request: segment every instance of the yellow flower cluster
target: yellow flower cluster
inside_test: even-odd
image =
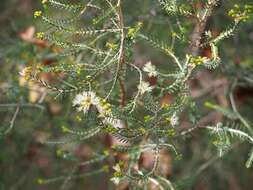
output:
[[[100,102],[101,110],[100,114],[103,116],[107,116],[111,114],[112,113],[111,106],[105,99],[101,99],[100,97]]]
[[[200,65],[204,64],[207,60],[209,58],[205,57],[198,56],[196,57],[192,57],[191,59],[191,63],[193,63],[195,65]]]
[[[233,18],[236,22],[241,22],[239,21],[246,22],[250,17],[249,15],[252,11],[252,6],[250,5],[244,5],[243,9],[242,7],[241,7],[237,4],[235,4],[233,9],[231,9],[228,13],[229,16]]]
[[[29,66],[25,68],[20,72],[19,71],[20,76],[24,77],[24,79],[28,81],[30,78],[31,80],[32,68],[33,67]]]
[[[111,50],[116,50],[118,46],[117,44],[109,42],[107,42],[106,45],[106,47],[110,49]]]
[[[42,11],[35,11],[34,14],[34,18],[37,18],[42,16]]]
[[[36,34],[36,38],[41,39],[43,39],[44,35],[44,32],[39,32],[37,33]]]
[[[113,178],[112,176],[111,180],[115,185],[118,185],[120,182],[123,176],[123,175],[124,162],[123,161],[119,161],[119,163],[117,163],[114,167],[113,165],[113,169],[116,171],[113,173]]]
[[[136,26],[133,27],[128,29],[128,33],[127,33],[130,38],[135,38],[136,36],[136,35],[143,25],[143,23],[142,22],[138,22]]]

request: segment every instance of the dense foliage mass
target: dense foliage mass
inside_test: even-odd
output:
[[[15,107],[14,114],[9,125],[0,129],[3,138],[12,133],[13,126],[20,124],[16,120],[20,111],[26,107],[42,110],[48,105],[47,111],[57,115],[49,122],[54,126],[49,135],[40,135],[38,142],[46,147],[56,147],[56,155],[65,161],[64,174],[54,177],[44,174],[36,180],[42,186],[57,182],[62,188],[81,189],[78,185],[80,179],[94,179],[105,180],[109,189],[189,189],[200,174],[208,167],[217,161],[219,157],[224,157],[243,142],[247,142],[248,158],[244,156],[246,168],[250,168],[253,161],[253,130],[249,119],[253,111],[247,112],[247,106],[241,111],[237,104],[242,104],[236,93],[251,87],[253,82],[250,66],[245,66],[240,59],[235,65],[232,55],[231,45],[227,41],[233,38],[238,40],[242,30],[252,23],[251,17],[252,6],[246,3],[212,0],[200,1],[195,0],[183,1],[179,0],[135,1],[141,10],[136,10],[131,7],[133,2],[121,0],[97,0],[73,2],[50,0],[41,0],[42,10],[34,11],[34,17],[39,30],[34,37],[27,37],[27,31],[20,34],[21,38],[31,44],[33,55],[22,53],[23,59],[30,59],[29,63],[19,68],[19,93],[9,89],[7,93],[12,92],[17,100],[17,94],[23,94],[17,104],[2,104],[2,107]],[[195,156],[206,161],[193,161],[191,170],[186,163],[181,163],[187,155],[196,160],[190,142],[197,136],[202,145]],[[89,146],[83,149],[85,160],[72,150],[80,144]],[[226,18],[221,28],[217,28],[219,17]],[[38,97],[31,96],[32,90],[40,91]],[[171,161],[176,169],[173,173],[169,172]],[[98,184],[92,182],[91,189],[99,189]],[[214,146],[217,150],[217,156],[212,157]],[[30,93],[30,103],[23,99]],[[245,46],[241,39],[238,44]],[[190,171],[190,175],[181,175]],[[245,50],[244,55],[251,53]],[[71,183],[77,184],[74,188]]]

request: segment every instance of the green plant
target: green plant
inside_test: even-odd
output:
[[[127,153],[128,158],[117,162],[113,168],[114,172],[111,179],[116,185],[123,181],[127,181],[129,186],[134,189],[148,189],[151,182],[161,189],[175,189],[175,185],[157,170],[161,153],[163,150],[171,151],[178,160],[182,157],[177,147],[186,136],[197,130],[209,130],[214,139],[213,143],[219,151],[219,157],[223,155],[232,148],[234,138],[243,141],[253,142],[253,132],[249,121],[242,116],[237,109],[233,94],[235,88],[238,84],[238,79],[233,80],[228,91],[231,108],[225,108],[210,102],[205,102],[205,107],[221,112],[223,116],[222,123],[213,124],[202,126],[201,119],[198,112],[199,108],[195,99],[191,97],[191,88],[189,82],[196,72],[204,68],[211,70],[218,69],[223,64],[220,55],[220,45],[222,41],[233,36],[239,25],[248,20],[253,6],[247,5],[241,7],[237,4],[227,13],[232,19],[231,27],[217,35],[206,29],[208,20],[212,15],[219,4],[219,0],[204,0],[199,8],[194,7],[196,1],[185,2],[178,0],[164,0],[152,1],[150,5],[159,5],[164,9],[156,15],[169,16],[173,21],[173,28],[167,30],[172,41],[164,42],[156,36],[150,35],[145,24],[137,20],[126,23],[123,6],[125,2],[120,0],[114,1],[92,0],[86,3],[71,4],[53,0],[42,0],[45,11],[36,11],[33,16],[46,24],[47,29],[37,33],[37,37],[48,42],[55,50],[51,57],[56,60],[56,64],[47,66],[39,64],[34,64],[25,68],[20,74],[26,79],[38,83],[55,93],[56,98],[69,96],[72,100],[73,105],[77,110],[69,116],[77,119],[82,127],[61,126],[62,132],[66,134],[66,140],[47,140],[48,144],[62,144],[77,141],[83,141],[93,137],[100,133],[108,134],[119,140],[122,144],[115,144],[89,161],[81,164],[87,165],[115,159],[110,152],[117,155],[121,152]],[[134,63],[135,49],[135,43],[145,43],[166,55],[170,64],[164,66],[159,69],[149,60],[142,68]],[[76,175],[77,168],[74,168],[70,176],[62,176],[52,179],[38,179],[40,185],[56,181],[77,178],[109,171],[109,165],[103,165],[83,175]],[[152,150],[154,157],[153,167],[149,170],[139,167],[138,163],[143,153]],[[54,73],[59,82],[50,83],[40,78],[42,73]],[[184,129],[180,125],[183,117],[189,118],[192,127]],[[210,47],[211,55],[206,57],[200,53],[201,48]],[[253,155],[251,150],[246,166],[250,168]],[[173,96],[173,101],[160,101],[167,95]],[[57,155],[65,157],[72,156],[58,150]],[[62,11],[55,14],[51,13],[51,8]],[[193,24],[189,25],[189,19],[193,20]]]

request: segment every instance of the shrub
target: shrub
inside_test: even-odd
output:
[[[209,70],[214,73],[218,70],[224,77],[230,77],[234,66],[223,61],[221,52],[224,52],[222,44],[224,40],[233,37],[240,26],[249,20],[252,6],[235,4],[226,14],[232,22],[224,31],[217,34],[208,22],[214,15],[221,5],[220,0],[210,0],[198,2],[192,0],[188,3],[178,0],[161,0],[148,2],[151,12],[149,16],[154,17],[157,22],[161,21],[166,26],[156,25],[151,30],[144,19],[135,19],[135,13],[124,12],[129,2],[119,0],[115,1],[108,0],[104,1],[95,0],[87,3],[82,2],[73,4],[52,0],[42,0],[43,10],[35,11],[34,16],[38,22],[44,23],[42,32],[37,32],[37,38],[44,41],[53,53],[46,55],[55,62],[47,65],[39,63],[25,67],[20,74],[26,80],[39,84],[49,90],[55,98],[71,99],[73,108],[65,125],[61,126],[64,139],[49,140],[44,143],[57,145],[86,140],[92,138],[99,139],[98,134],[106,134],[115,142],[106,147],[100,149],[91,160],[82,163],[73,169],[70,175],[49,179],[38,179],[39,184],[44,184],[60,180],[65,180],[64,184],[71,179],[113,171],[110,180],[117,185],[126,182],[131,189],[147,189],[154,185],[161,189],[175,189],[181,187],[181,182],[187,184],[187,180],[173,183],[160,170],[160,163],[164,152],[170,152],[177,159],[183,158],[179,147],[186,143],[185,138],[199,130],[208,131],[212,138],[211,143],[218,149],[218,156],[222,156],[233,149],[237,142],[245,141],[253,144],[252,130],[250,122],[239,111],[234,97],[234,93],[241,80],[238,75],[228,82],[227,96],[231,106],[224,107],[215,103],[208,98],[202,99],[193,96],[193,80],[199,72]],[[149,47],[149,51],[158,53],[166,58],[162,64],[156,64],[149,59],[143,64],[137,64],[136,59],[139,50],[144,47]],[[207,114],[214,110],[220,113],[221,118],[216,122],[205,122],[203,107],[207,108]],[[139,162],[148,152],[152,152],[152,167],[144,167]],[[89,173],[78,175],[78,168],[85,165],[94,165]],[[215,157],[196,170],[192,177],[197,176],[206,167],[219,158]],[[52,82],[42,79],[44,73],[51,74],[56,80]],[[65,158],[72,155],[59,149],[56,154]],[[250,167],[253,159],[252,149],[245,167]],[[207,50],[208,54],[202,53],[203,49]],[[244,84],[250,84],[244,80]],[[188,125],[184,127],[186,121]]]

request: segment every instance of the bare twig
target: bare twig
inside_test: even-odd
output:
[[[20,106],[18,105],[10,122],[10,125],[7,130],[2,133],[1,135],[6,135],[13,129],[15,121],[20,110]]]
[[[119,68],[121,72],[124,62],[125,62],[124,57],[124,49],[125,41],[124,24],[124,20],[122,10],[121,4],[121,0],[118,0],[118,2],[117,6],[118,10],[117,12],[118,14],[119,26],[121,30],[121,38],[119,54]],[[126,92],[124,83],[119,75],[119,81],[121,92],[121,106],[124,106],[125,104],[125,96]]]

